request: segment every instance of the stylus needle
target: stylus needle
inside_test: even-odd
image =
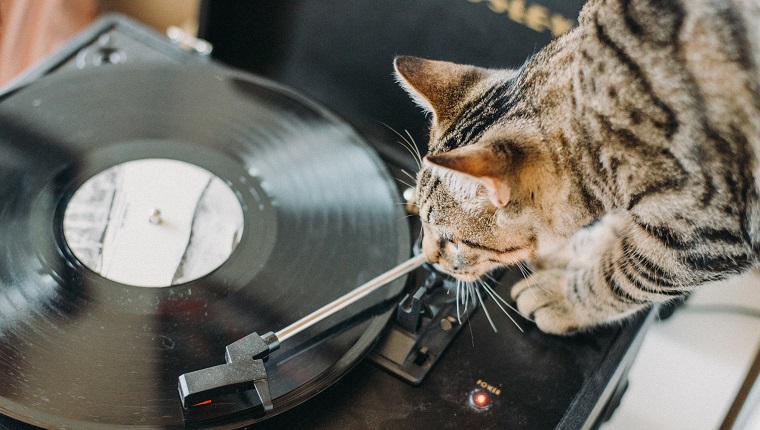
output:
[[[264,365],[269,353],[279,348],[280,343],[308,328],[363,298],[392,281],[408,273],[424,264],[426,260],[424,255],[420,254],[387,271],[281,330],[260,335],[252,333],[227,346],[225,353],[226,364],[211,367],[183,374],[179,378],[179,393],[184,407],[188,408],[212,403],[212,399],[222,395],[255,389],[265,411],[273,410],[273,404]]]

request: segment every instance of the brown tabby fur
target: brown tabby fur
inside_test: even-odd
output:
[[[590,0],[581,13],[578,26],[536,54],[520,70],[493,70],[409,57],[398,57],[394,63],[399,80],[417,102],[433,114],[428,155],[417,179],[417,201],[424,230],[423,250],[428,259],[460,279],[472,282],[494,267],[530,259],[535,274],[513,287],[512,294],[522,314],[532,317],[545,332],[565,334],[622,318],[651,304],[682,296],[701,284],[734,276],[756,266],[760,252],[760,165],[760,4],[755,0]]]

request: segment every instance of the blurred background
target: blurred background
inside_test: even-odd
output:
[[[392,61],[396,55],[411,55],[490,67],[518,67],[534,52],[575,25],[583,0],[415,0],[387,0],[380,2],[361,2],[341,0],[299,1],[271,1],[170,0],[160,2],[140,0],[0,0],[0,87],[51,51],[104,13],[123,13],[163,34],[169,26],[181,27],[187,34],[198,35],[214,45],[212,57],[231,66],[266,76],[285,84],[326,105],[353,124],[370,142],[396,140],[395,131],[410,133],[423,149],[426,144],[427,120],[392,78]]]

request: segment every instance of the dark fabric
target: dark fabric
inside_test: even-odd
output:
[[[583,1],[577,0],[534,1],[512,0],[385,0],[381,2],[338,0],[307,1],[261,0],[246,2],[207,0],[203,3],[200,36],[214,44],[214,57],[230,65],[270,77],[290,86],[323,103],[344,117],[366,135],[384,140],[397,140],[383,123],[398,131],[408,130],[420,144],[426,142],[428,120],[394,81],[391,62],[396,55],[410,55],[489,67],[518,67],[532,54],[550,41],[555,33],[575,24]]]

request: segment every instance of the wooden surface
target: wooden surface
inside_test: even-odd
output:
[[[95,0],[0,0],[0,87],[5,85],[21,72],[54,50],[65,41],[93,21],[96,16],[97,6]]]

